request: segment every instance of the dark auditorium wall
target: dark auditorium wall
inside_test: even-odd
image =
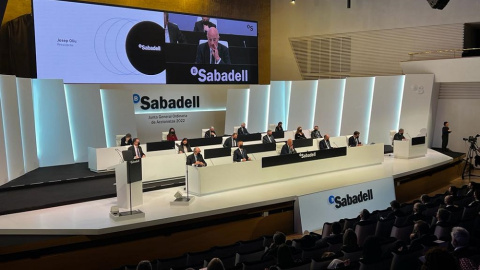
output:
[[[271,38],[270,29],[271,25],[270,20],[270,0],[210,0],[108,0],[82,0],[85,2],[100,3],[125,6],[164,10],[174,12],[180,12],[196,14],[208,15],[212,17],[223,17],[258,21],[259,51],[259,84],[270,84],[270,46]],[[31,0],[10,0],[8,2],[4,18],[2,24],[13,19],[25,14],[31,13]]]

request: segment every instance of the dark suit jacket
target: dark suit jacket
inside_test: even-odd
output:
[[[186,40],[182,32],[181,32],[176,24],[169,22],[168,23],[168,32],[170,40],[170,43],[176,44],[179,43],[186,43]]]
[[[329,141],[328,140],[329,148],[327,148],[327,141],[325,140],[321,140],[323,141],[320,141],[319,145],[319,149],[322,150],[327,149],[331,149],[332,147]]]
[[[272,136],[274,135],[270,136],[270,140],[272,141],[269,141],[268,135],[264,135],[266,136],[263,136],[262,141],[264,144],[271,143],[276,143],[275,138]]]
[[[322,138],[322,136],[320,132],[321,131],[316,130],[318,131],[313,130],[311,133],[311,138]]]
[[[302,133],[303,134],[297,133],[295,133],[295,140],[300,139],[306,139],[305,135]]]
[[[203,27],[204,25],[202,19],[201,21],[197,21],[194,26],[194,30],[192,31],[197,32],[205,32]],[[207,25],[210,27],[215,27],[217,26],[213,23],[209,21],[208,20]]]
[[[234,152],[233,157],[233,161],[236,162],[241,162],[244,158],[248,160],[249,157],[248,156],[247,152],[244,147],[243,150],[243,156],[242,154],[242,153],[241,153],[239,148],[237,148]]]
[[[396,133],[393,138],[393,140],[397,140],[400,141],[404,139],[405,139],[404,135],[399,133]]]
[[[238,127],[237,134],[240,135],[248,135],[249,133],[247,129],[245,128],[240,127],[239,129]]]
[[[443,128],[442,126],[442,139],[448,139],[448,136],[451,131],[450,132],[449,127],[444,126]]]
[[[183,150],[184,150],[182,145],[181,144],[177,144],[178,150],[183,152]],[[187,146],[187,152],[192,152],[192,151],[191,147],[187,144],[186,148]]]
[[[433,246],[435,240],[436,242],[437,238],[435,235],[431,234],[425,234],[427,235],[423,235],[418,238],[412,240],[410,245],[409,250],[414,250],[423,248],[422,245],[425,246]]]
[[[195,157],[193,153],[187,157],[186,162],[187,165],[193,165],[196,161],[195,162]],[[202,162],[207,166],[207,164],[203,158],[203,156],[199,153],[197,156],[197,161],[201,161]]]
[[[287,144],[286,144],[282,147],[281,151],[281,155],[291,154],[289,152],[289,148]],[[293,149],[293,153],[296,153],[296,151],[297,150]]]
[[[135,148],[133,145],[129,147],[128,150],[129,151],[133,154],[133,157],[137,156],[136,155]],[[138,149],[139,147],[140,157],[143,157],[145,155],[140,145],[139,144]]]
[[[277,126],[276,126],[275,130],[276,132],[281,131],[283,131],[283,127]]]
[[[351,136],[349,139],[349,143],[347,144],[351,147],[353,147],[357,146],[357,144],[354,136]],[[362,142],[358,141],[359,144]]]
[[[132,145],[133,141],[133,138],[129,138],[131,139],[127,142],[126,141],[126,136],[125,136],[121,138],[121,146]]]
[[[213,62],[214,60],[213,56],[211,56],[210,49],[207,42],[199,45],[198,44],[196,58],[195,64],[210,64],[210,59],[211,57]],[[229,51],[227,47],[219,43],[218,44],[218,48],[219,55],[221,59],[219,63],[220,64],[231,64],[229,53]]]
[[[205,136],[204,136],[205,138],[216,137],[216,133],[214,132],[212,132],[209,130],[205,132]]]
[[[223,147],[229,148],[234,147],[233,142],[234,141],[232,137],[230,137],[226,139],[223,145]]]

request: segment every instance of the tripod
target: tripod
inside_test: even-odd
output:
[[[471,172],[473,167],[474,153],[476,157],[477,156],[479,155],[477,150],[478,148],[475,141],[471,141],[470,144],[470,146],[468,152],[466,156],[465,163],[462,174],[462,180],[465,179],[466,174],[468,173],[468,179],[470,183],[470,180],[471,176],[478,177],[480,177],[480,176],[472,174]]]

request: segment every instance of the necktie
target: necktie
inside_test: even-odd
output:
[[[330,147],[329,141],[326,141],[327,149],[331,148]]]
[[[236,146],[236,142],[232,137],[233,146]]]
[[[272,142],[270,136],[267,136],[270,143]]]
[[[139,148],[138,147],[136,148],[137,156],[139,159],[140,157]]]
[[[197,155],[194,155],[195,159],[195,162],[197,162]]]

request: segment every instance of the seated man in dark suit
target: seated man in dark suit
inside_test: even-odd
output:
[[[293,141],[292,139],[288,139],[286,144],[282,147],[281,152],[280,154],[283,155],[289,154],[293,154],[297,153],[293,146]]]
[[[318,138],[322,138],[322,136],[319,130],[319,128],[317,125],[313,128],[315,129],[311,132],[311,138],[313,139]]]
[[[402,128],[400,129],[399,129],[398,133],[395,134],[393,138],[394,141],[397,141],[395,140],[400,141],[405,140],[405,138],[403,134],[404,134],[404,129]]]
[[[230,60],[229,51],[227,47],[223,45],[218,43],[220,37],[216,28],[210,28],[207,33],[207,42],[199,45],[198,44],[196,58],[195,64],[231,64]]]
[[[209,138],[216,137],[216,133],[214,128],[212,125],[209,130],[205,132],[205,134],[204,138]]]
[[[343,242],[342,225],[338,222],[333,222],[332,225],[332,234],[324,237],[316,242],[316,247],[320,247],[322,246],[324,247],[329,245],[327,244],[335,245]]]
[[[200,167],[207,166],[207,164],[203,158],[202,154],[201,156],[201,151],[199,147],[196,147],[194,150],[193,154],[189,155],[186,160],[186,164],[188,165]]]
[[[454,249],[452,253],[453,256],[458,259],[465,258],[469,258],[475,256],[477,256],[480,252],[477,248],[470,246],[470,234],[465,228],[461,227],[453,227],[451,234],[452,239],[451,243]]]
[[[278,122],[278,123],[275,129],[275,132],[283,131],[283,126],[282,128],[283,123],[282,122]]]
[[[425,246],[431,246],[435,245],[434,241],[436,241],[437,237],[430,232],[428,224],[425,221],[421,220],[415,222],[414,228],[412,233],[410,236],[411,244],[409,248],[409,250],[413,250],[422,249],[424,245]]]
[[[202,20],[198,21],[195,23],[193,32],[207,32],[211,27],[215,28],[216,26],[214,23],[210,22],[210,18],[208,17],[202,17]]]
[[[268,130],[266,135],[264,136],[263,136],[262,140],[263,144],[272,143],[276,143],[275,139],[272,134],[272,130]]]
[[[386,218],[387,219],[395,218],[400,217],[405,217],[406,215],[401,209],[400,210],[401,206],[399,202],[395,200],[394,200],[390,202],[390,204],[392,212],[389,213]],[[404,224],[397,224],[397,226],[402,225]]]
[[[349,138],[349,144],[348,142],[349,147],[353,147],[360,146],[363,144],[359,141],[359,137],[360,133],[361,132],[355,131],[352,137]]]
[[[138,138],[134,138],[136,139],[133,139],[133,145],[128,148],[128,151],[132,151],[131,152],[134,157],[134,159],[137,159],[146,157],[146,156],[143,151],[140,145],[140,141]]]
[[[166,12],[164,12],[164,16],[165,34],[165,43],[170,43],[174,44],[181,43],[186,43],[185,37],[179,29],[177,25],[169,21],[169,14]]]
[[[223,147],[228,148],[236,147],[237,145],[237,133],[233,133],[232,136],[226,139],[223,145]]]
[[[248,135],[249,133],[245,126],[245,123],[242,123],[240,127],[239,129],[238,127],[237,133],[240,135]]]
[[[426,208],[426,206],[419,202],[418,202],[414,204],[413,210],[413,214],[407,217],[405,224],[414,224],[416,221],[421,220],[425,221],[428,224],[432,223],[431,222],[431,218],[424,215],[423,216],[423,212]]]
[[[132,137],[130,133],[128,133],[123,137],[121,139],[121,144],[120,144],[121,146],[132,145]]]
[[[239,141],[238,143],[238,147],[234,152],[233,157],[233,161],[235,162],[239,162],[250,161],[251,159],[248,155],[246,150],[243,147],[243,141]]]
[[[321,150],[330,149],[334,148],[331,145],[329,140],[330,136],[327,134],[325,134],[324,139],[325,140],[320,141],[319,145],[319,149]]]

